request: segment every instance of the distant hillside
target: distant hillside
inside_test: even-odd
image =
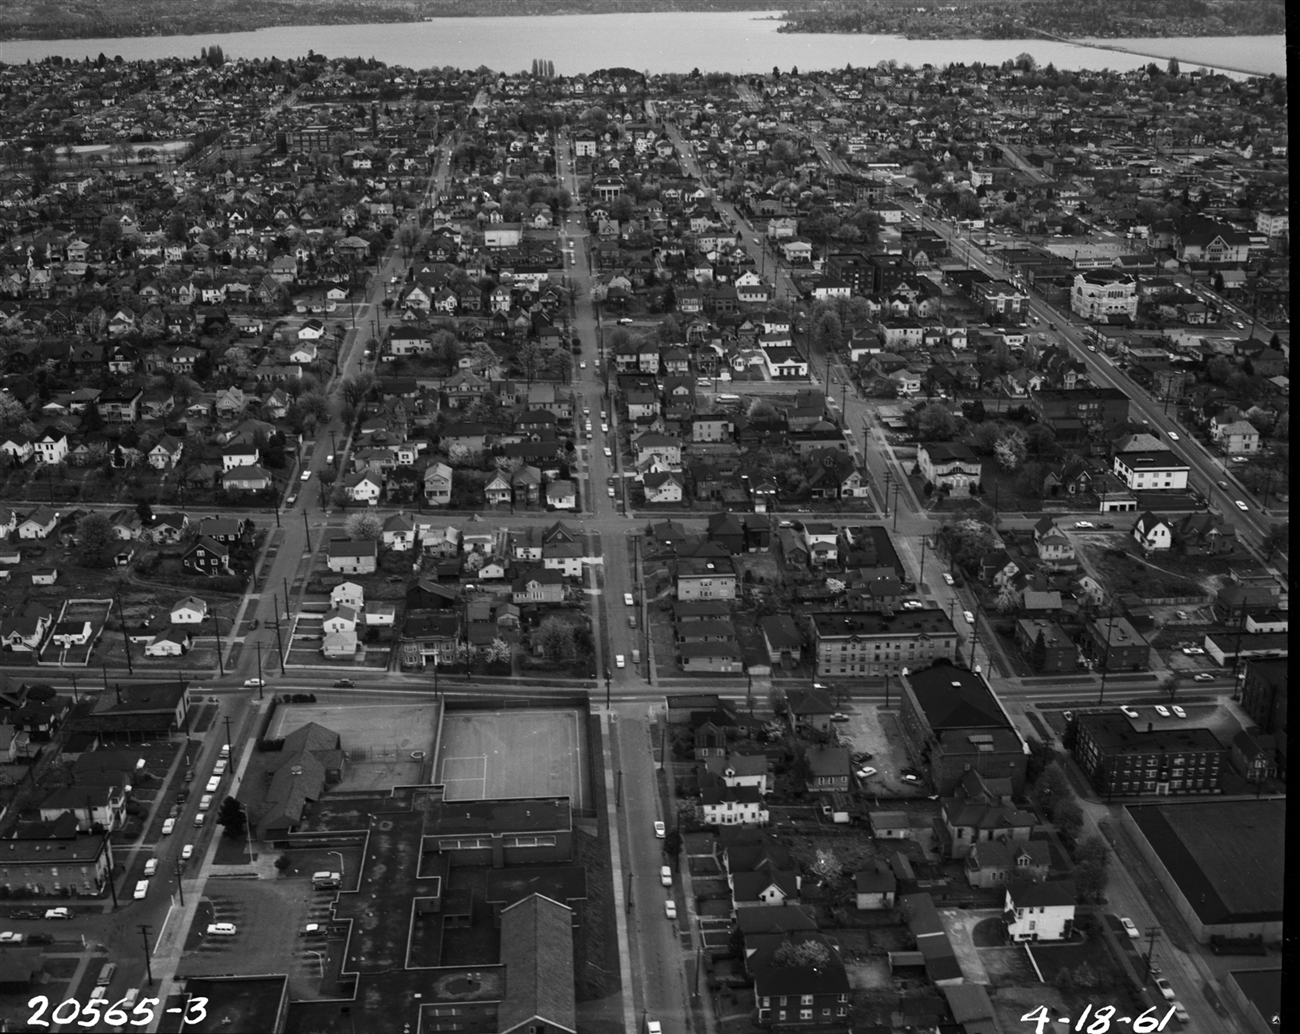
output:
[[[1190,36],[1278,35],[1286,32],[1285,0],[815,0],[787,13],[780,32],[883,34],[919,39],[1015,39],[1035,36],[1128,38]]]
[[[673,11],[772,10],[782,5],[771,0],[202,0],[63,0],[57,4],[30,0],[4,0],[0,5],[0,40],[145,36],[231,32],[286,25],[349,24],[418,21],[429,17],[528,16]]]

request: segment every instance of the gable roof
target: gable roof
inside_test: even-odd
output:
[[[501,959],[507,970],[506,993],[498,1010],[497,1031],[505,1034],[538,1020],[550,1027],[576,1034],[576,1013],[574,988],[572,909],[543,895],[535,893],[501,910]]]

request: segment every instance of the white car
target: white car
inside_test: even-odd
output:
[[[963,613],[964,619],[970,624],[974,625],[975,621],[975,615],[969,610],[964,610]]]
[[[664,839],[666,835],[666,828],[664,822],[660,821],[654,821],[653,827],[656,838]]]
[[[1138,929],[1131,919],[1123,917],[1120,922],[1125,932],[1131,939],[1138,940],[1141,935]]]
[[[1173,441],[1180,441],[1180,436],[1176,432],[1168,432],[1168,437]]]
[[[24,939],[24,934],[10,931],[0,932],[0,944],[21,944]]]
[[[1214,680],[1213,674],[1206,672],[1200,672],[1193,676],[1193,681],[1200,682],[1209,682]]]
[[[603,422],[602,421],[601,428],[602,433],[609,433],[609,427],[607,423]]]
[[[175,827],[175,818],[168,818],[164,820],[162,828],[162,834],[167,835],[172,833]]]
[[[1120,709],[1123,714],[1132,719],[1136,719],[1140,716],[1137,710],[1127,705],[1121,705]]]
[[[232,936],[236,934],[236,925],[226,922],[222,922],[207,925],[207,932],[209,935]]]
[[[603,450],[604,454],[606,458],[612,458],[612,451],[610,447],[606,446]]]
[[[181,856],[183,860],[189,860],[193,855],[193,845],[186,844],[183,848]]]
[[[1175,705],[1171,705],[1171,709],[1175,715],[1181,719],[1187,719],[1187,713],[1181,706]]]
[[[583,359],[580,363],[580,369],[587,370],[587,362]]]
[[[624,593],[624,602],[626,606],[634,606],[634,599],[632,593]]]
[[[258,678],[249,678],[242,683],[245,688],[262,688],[266,685],[265,680]]]
[[[1205,654],[1205,650],[1199,647],[1191,646],[1191,647],[1182,647],[1182,654],[1189,656],[1197,656]]]
[[[924,605],[921,601],[911,600],[903,601],[902,608],[909,610],[923,609]]]
[[[1095,524],[1093,522],[1085,521],[1077,521],[1074,526],[1077,529],[1091,529],[1095,528]]]
[[[615,667],[622,670],[626,666],[625,655],[621,654],[617,654],[615,657]]]
[[[609,498],[615,498],[616,493],[614,486],[609,486],[607,489],[607,493]]]
[[[1240,500],[1236,500],[1235,504],[1239,510],[1244,511],[1248,511],[1248,507],[1246,503]]]
[[[1167,718],[1171,716],[1168,708],[1163,705],[1158,704],[1154,706],[1158,716]]]
[[[943,580],[947,586],[954,586],[954,581],[953,576],[949,573],[944,572],[942,576]]]
[[[1181,1023],[1185,1024],[1190,1022],[1190,1016],[1184,1006],[1176,1000],[1172,1002],[1172,1008],[1176,1019]]]
[[[646,1034],[662,1034],[662,1026],[660,1021],[647,1019],[646,1024]]]
[[[633,322],[632,318],[624,317],[617,321],[619,325],[631,325]]]
[[[312,470],[306,470],[301,473],[300,477],[300,481],[305,482],[310,481],[312,474]]]
[[[1157,977],[1154,982],[1161,995],[1167,1000],[1171,1001],[1175,1000],[1176,995],[1172,987],[1166,979],[1162,977]]]
[[[665,910],[667,918],[674,921],[677,917],[677,913],[675,901],[669,898],[665,903]]]
[[[858,778],[865,779],[876,774],[878,770],[876,768],[867,766],[855,772]]]
[[[670,867],[665,865],[660,868],[660,881],[663,886],[672,886],[672,871]]]

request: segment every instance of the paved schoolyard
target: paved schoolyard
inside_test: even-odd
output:
[[[396,785],[412,785],[421,781],[421,773],[434,748],[438,706],[430,703],[374,703],[340,705],[306,704],[279,705],[267,738],[280,738],[310,722],[315,722],[339,733],[347,760],[343,779],[333,791],[386,790]],[[420,758],[411,756],[422,751]]]
[[[434,780],[446,786],[446,799],[451,800],[569,795],[576,811],[586,805],[586,732],[581,714],[575,710],[530,709],[505,712],[476,711],[448,713],[438,748]]]

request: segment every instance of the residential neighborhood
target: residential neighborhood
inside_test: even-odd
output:
[[[409,68],[357,57],[235,58],[215,44],[192,58],[63,60],[0,66],[0,795],[2,1024],[22,1027],[33,999],[154,1003],[161,1030],[380,1031],[1009,1031],[1107,1009],[1176,1030],[1280,1031],[1289,584],[1289,193],[1285,80],[1158,60],[1131,71],[1041,68],[1029,53],[999,65],[848,65],[751,73],[594,71]]]

